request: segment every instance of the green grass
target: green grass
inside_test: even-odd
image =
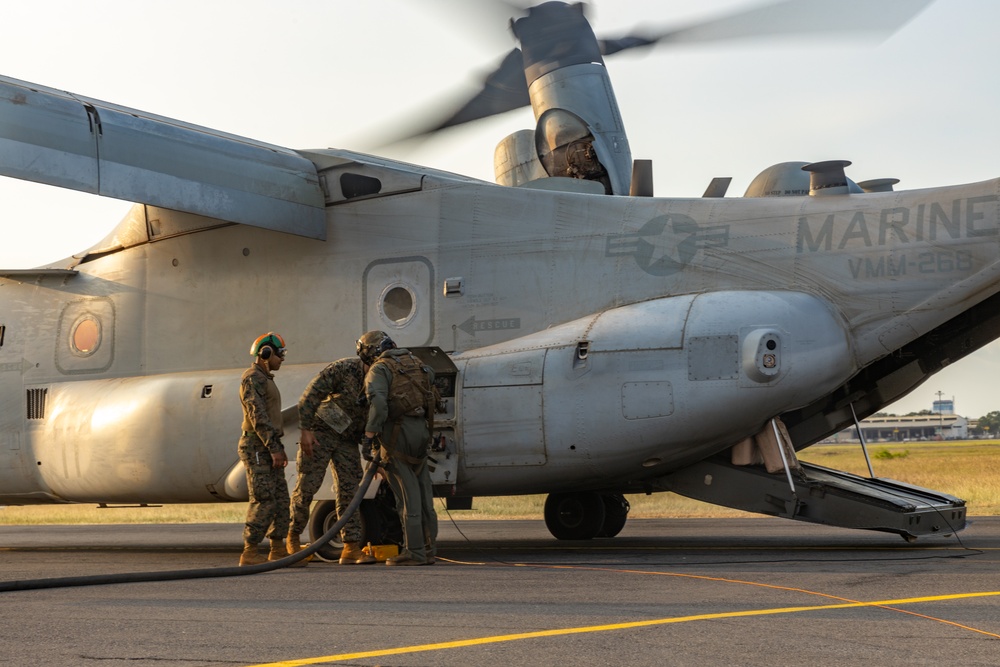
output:
[[[903,458],[909,455],[909,449],[901,452],[893,452],[883,448],[881,448],[874,452],[874,454],[870,454],[873,458],[883,460],[898,458]]]
[[[241,523],[245,520],[246,503],[219,503],[213,504],[167,505],[160,507],[132,508],[99,508],[92,505],[53,505],[10,507],[0,507],[0,525],[73,524],[147,524],[170,523]],[[672,493],[627,496],[632,508],[629,516],[635,518],[693,517],[721,517],[748,516],[747,513],[691,500]],[[545,494],[507,497],[476,497],[473,510],[451,511],[451,515],[455,520],[472,519],[542,519]],[[445,514],[443,501],[437,500],[438,514]]]
[[[868,447],[876,477],[888,478],[947,493],[967,501],[969,515],[1000,515],[1000,440],[913,443],[879,443]],[[868,471],[860,444],[848,445],[816,445],[798,454],[801,460],[866,476]]]
[[[893,479],[947,493],[967,500],[969,516],[1000,515],[1000,441],[961,441],[924,443],[879,443],[868,448],[876,476]],[[0,507],[0,525],[136,523],[242,523],[245,517],[246,503],[217,503],[139,508],[97,508],[91,505],[57,505],[14,507]],[[630,495],[631,518],[739,517],[757,516],[688,499],[672,493],[659,493],[652,495]],[[545,495],[475,498],[473,510],[450,512],[456,520],[469,519],[542,518]],[[867,477],[868,471],[860,445],[817,445],[799,453],[801,460]]]

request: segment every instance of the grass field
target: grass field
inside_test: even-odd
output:
[[[980,441],[869,444],[869,453],[876,476],[893,479],[947,493],[966,500],[969,516],[1000,515],[1000,440]],[[149,523],[242,523],[245,517],[246,503],[221,504],[171,505],[145,508],[97,508],[91,505],[0,507],[0,525],[52,524]],[[641,518],[758,516],[691,500],[671,493],[659,493],[651,496],[637,495],[627,496],[632,508],[630,517]],[[545,495],[476,498],[472,511],[455,511],[450,514],[455,520],[493,518],[541,518]],[[866,476],[868,472],[860,445],[816,445],[798,454],[801,460]]]

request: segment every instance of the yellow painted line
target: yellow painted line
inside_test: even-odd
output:
[[[297,667],[332,662],[443,650],[530,639],[622,630],[696,621],[758,616],[853,608],[913,604],[996,596],[1000,596],[1000,591],[955,594],[865,602],[855,602],[827,605],[790,607],[756,610],[725,612],[593,626],[538,631],[461,640],[326,656],[252,665],[247,667]],[[969,628],[965,628],[999,639],[1000,635]]]

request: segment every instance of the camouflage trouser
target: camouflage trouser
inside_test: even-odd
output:
[[[358,447],[358,443],[337,438],[332,432],[318,429],[314,432],[317,442],[311,457],[305,457],[300,449],[296,459],[298,478],[292,497],[289,534],[300,535],[308,523],[311,501],[322,484],[328,464],[332,464],[336,502],[337,518],[341,516],[354,497],[363,474]],[[345,542],[360,542],[362,531],[360,513],[356,512],[341,530],[341,539]]]
[[[289,496],[283,468],[273,468],[270,454],[256,435],[243,435],[239,442],[238,451],[246,469],[249,498],[249,503],[243,535],[244,541],[250,544],[258,544],[265,538],[283,540],[288,533],[288,518]]]

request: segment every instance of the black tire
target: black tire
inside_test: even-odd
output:
[[[392,544],[403,546],[403,534],[393,495],[387,483],[382,483],[379,488],[374,499],[362,501],[359,511],[361,515],[361,544],[371,543],[379,545]],[[336,503],[332,500],[322,500],[315,503],[311,511],[308,528],[311,539],[314,542],[324,535],[336,522]],[[319,548],[316,554],[319,559],[329,562],[338,562],[343,546],[343,542],[338,535]]]
[[[552,535],[561,540],[588,540],[597,536],[605,521],[605,508],[603,499],[599,494],[591,492],[566,493],[550,494],[545,502],[544,515],[546,525]]]
[[[627,520],[627,516],[630,509],[630,505],[626,498],[620,494],[602,494],[602,499],[605,511],[605,518],[600,530],[598,532],[597,537],[602,538],[612,538],[619,534],[623,528]]]
[[[323,500],[316,502],[311,510],[308,527],[311,541],[314,542],[324,535],[337,521],[336,504],[334,500]],[[329,562],[338,562],[343,547],[343,543],[338,535],[318,549],[316,556],[321,560]],[[362,532],[365,532],[364,514],[362,512]]]
[[[367,527],[365,540],[374,544],[384,545],[395,544],[402,548],[403,542],[403,531],[398,512],[396,508],[394,496],[388,484],[383,482],[379,486],[377,493],[373,499],[363,501],[362,508],[364,522]]]

